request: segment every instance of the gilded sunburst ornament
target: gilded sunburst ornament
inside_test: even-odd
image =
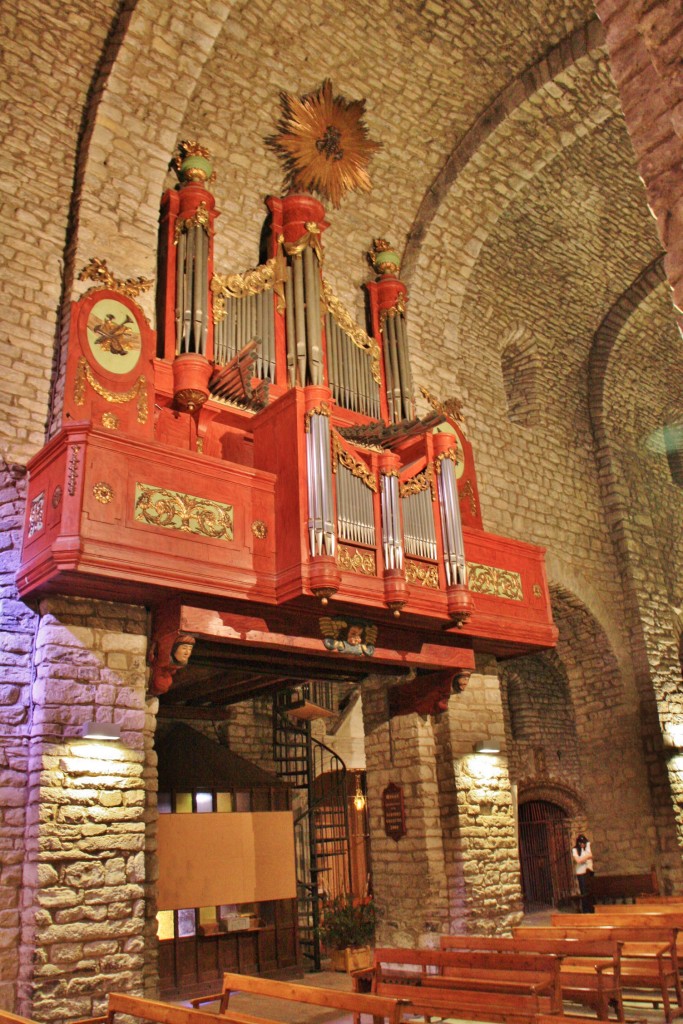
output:
[[[365,109],[365,100],[346,101],[342,96],[333,96],[332,82],[327,78],[318,90],[298,98],[287,93],[281,93],[282,114],[277,134],[266,141],[283,159],[287,175],[286,183],[291,190],[315,192],[327,199],[337,208],[346,192],[354,190],[370,191],[372,186],[366,169],[372,155],[382,145],[368,139],[368,130],[362,119]]]

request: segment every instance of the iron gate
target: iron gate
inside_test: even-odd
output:
[[[519,828],[520,860],[525,912],[531,912],[551,906],[558,906],[569,899],[574,891],[574,876],[571,857],[572,842],[569,821],[563,809],[553,803],[539,800],[522,803],[519,808]]]

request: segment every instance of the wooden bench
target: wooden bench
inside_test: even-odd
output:
[[[411,1014],[489,1021],[510,1021],[516,1024],[531,1024],[539,1013],[561,1014],[562,1006],[558,957],[551,955],[484,952],[460,952],[395,948],[377,948],[373,956],[373,967],[353,974],[355,988],[370,977],[372,993],[395,998],[409,998]]]
[[[674,1015],[669,992],[673,989],[679,1011],[683,1006],[676,945],[677,930],[671,927],[643,925],[642,920],[633,925],[625,916],[620,923],[606,917],[604,926],[597,923],[597,916],[575,915],[553,915],[553,920],[561,918],[563,923],[544,928],[534,927],[512,929],[516,937],[541,938],[545,939],[557,937],[583,941],[587,940],[612,939],[623,943],[620,961],[620,972],[622,991],[629,989],[659,993],[667,1022],[671,1021]],[[649,998],[655,1005],[660,1001],[658,997]]]
[[[638,874],[623,874],[605,875],[597,874],[592,876],[589,886],[589,894],[595,902],[604,901],[608,903],[615,903],[620,900],[623,904],[627,901],[634,902],[637,897],[645,895],[655,895],[659,893],[658,881],[655,869],[653,867],[649,872]]]
[[[219,1014],[224,1015],[228,1012],[230,998],[233,993],[240,992],[303,1004],[335,1009],[354,1015],[354,1020],[358,1021],[363,1014],[372,1016],[374,1020],[386,1019],[392,1024],[398,1024],[407,1005],[407,999],[384,997],[367,993],[342,991],[310,986],[286,981],[276,981],[254,976],[231,973],[224,973],[221,992],[191,999],[191,1005],[195,1007],[206,1002],[219,1001]],[[214,1024],[217,1016],[212,1015]]]
[[[620,973],[621,943],[614,939],[600,940],[585,940],[517,938],[449,935],[440,937],[440,945],[442,950],[473,951],[492,951],[502,953],[531,953],[552,954],[561,958],[560,977],[563,998],[590,1006],[594,1009],[600,1019],[608,1020],[610,1004],[614,1007],[618,1020],[624,1020]]]
[[[72,1024],[114,1024],[115,1014],[120,1013],[158,1024],[217,1024],[217,1020],[230,1024],[277,1024],[269,1019],[242,1013],[226,1013],[219,1018],[217,1014],[126,994],[113,992],[108,994],[107,1011],[104,1015],[80,1019]]]

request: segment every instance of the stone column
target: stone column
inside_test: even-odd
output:
[[[18,969],[17,958],[20,924],[20,897],[24,846],[26,779],[27,775],[30,690],[32,675],[32,654],[36,615],[18,599],[14,578],[20,558],[25,496],[25,469],[0,462],[0,617],[2,624],[0,635],[0,1009],[13,1010]]]
[[[32,690],[19,978],[19,1011],[49,1022],[102,1013],[109,989],[143,993],[145,968],[145,895],[146,801],[144,772],[146,715],[145,696],[146,611],[142,608],[103,602],[56,598],[42,601],[35,648],[35,677]],[[119,724],[122,734],[120,743],[99,743],[80,738],[80,727],[89,720]]]
[[[478,659],[478,672],[472,675],[464,692],[450,698],[447,712],[440,716],[434,729],[445,864],[448,886],[448,932],[506,933],[521,920],[522,913],[521,887],[516,817],[506,755],[474,754],[474,746],[479,740],[498,739],[504,751],[504,726],[500,687],[494,659]]]
[[[400,684],[401,680],[371,677],[363,683],[362,697],[366,739],[366,764],[373,884],[378,914],[377,944],[419,947],[438,945],[438,933],[447,930],[447,886],[440,816],[435,744],[431,717],[412,714],[399,716],[389,720],[387,690],[389,685]],[[397,842],[385,834],[382,807],[382,792],[390,782],[402,787],[405,801],[406,835]]]

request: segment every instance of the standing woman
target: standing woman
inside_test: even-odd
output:
[[[576,839],[575,845],[572,851],[572,856],[575,866],[575,871],[581,896],[581,913],[594,913],[594,908],[590,890],[590,883],[593,873],[593,858],[590,843],[585,835],[579,834]]]

